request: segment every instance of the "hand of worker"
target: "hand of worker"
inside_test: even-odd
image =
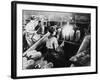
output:
[[[25,55],[29,58],[33,58],[34,60],[41,57],[42,56],[41,52],[38,52],[35,50],[31,51],[30,51]]]

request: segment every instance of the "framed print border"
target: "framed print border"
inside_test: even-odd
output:
[[[98,72],[98,51],[97,53],[98,49],[98,44],[97,46],[98,42],[98,7],[96,6],[80,5],[63,4],[51,3],[45,3],[35,2],[31,2],[17,1],[12,1],[11,4],[11,78],[17,79],[24,78],[31,78],[46,77],[60,76],[75,75],[81,75],[85,74],[83,75],[88,74],[97,74]],[[66,7],[70,7],[75,8],[73,7],[80,8],[84,8],[95,9],[96,11],[96,18],[95,16],[96,20],[95,18],[96,24],[95,22],[96,26],[96,30],[95,28],[96,32],[95,30],[96,34],[95,32],[96,36],[95,35],[96,43],[96,59],[95,57],[96,61],[95,59],[96,63],[95,67],[96,66],[95,68],[97,69],[93,72],[87,72],[79,73],[81,72],[77,73],[71,73],[65,74],[67,73],[61,74],[63,73],[59,74],[55,74],[45,75],[40,75],[32,76],[34,75],[26,76],[17,76],[17,64],[18,66],[17,61],[17,5],[19,4],[34,5],[38,5],[53,6]]]

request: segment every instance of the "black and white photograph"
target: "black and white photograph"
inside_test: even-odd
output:
[[[23,40],[23,65],[23,69],[39,69],[52,68],[71,67],[79,67],[90,66],[91,64],[91,51],[90,53],[91,47],[90,48],[91,43],[91,33],[90,29],[91,29],[90,23],[91,25],[91,20],[90,18],[91,14],[81,13],[62,12],[52,12],[28,10],[23,10],[23,26],[22,24],[23,30],[22,34]]]
[[[77,74],[87,74],[96,73],[97,71],[97,41],[96,43],[97,35],[96,31],[97,29],[97,24],[96,26],[97,20],[97,16],[96,11],[97,7],[95,6],[87,6],[67,5],[39,3],[34,3],[28,2],[30,3],[20,2],[15,2],[11,4],[16,8],[12,8],[12,14],[14,15],[12,19],[12,23],[13,30],[16,32],[13,32],[13,41],[15,42],[13,46],[13,51],[12,55],[13,63],[12,67],[13,67],[12,71],[12,75],[14,78],[19,77],[38,77],[45,76],[43,77],[50,76],[70,75]]]

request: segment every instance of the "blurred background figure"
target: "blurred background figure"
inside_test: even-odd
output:
[[[38,24],[38,19],[34,16],[32,17],[31,18],[30,22],[26,24],[25,29],[26,32],[30,33],[34,33],[35,32],[35,28]]]
[[[45,28],[42,21],[38,21],[38,24],[35,29],[36,30],[38,34],[44,34],[45,32]]]
[[[32,46],[33,42],[32,40],[32,36],[36,33],[35,27],[38,25],[38,21],[35,17],[31,17],[31,19],[29,23],[25,26],[25,31],[26,33],[25,34],[26,40],[29,46]]]

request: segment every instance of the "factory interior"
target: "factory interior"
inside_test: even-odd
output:
[[[91,64],[91,52],[90,54],[91,48],[90,49],[91,41],[91,14],[87,13],[81,13],[63,12],[45,11],[24,10],[23,10],[22,23],[23,30],[22,31],[23,46],[22,60],[22,68],[23,70],[28,69],[37,69],[54,68],[75,67],[79,67],[90,66]]]

